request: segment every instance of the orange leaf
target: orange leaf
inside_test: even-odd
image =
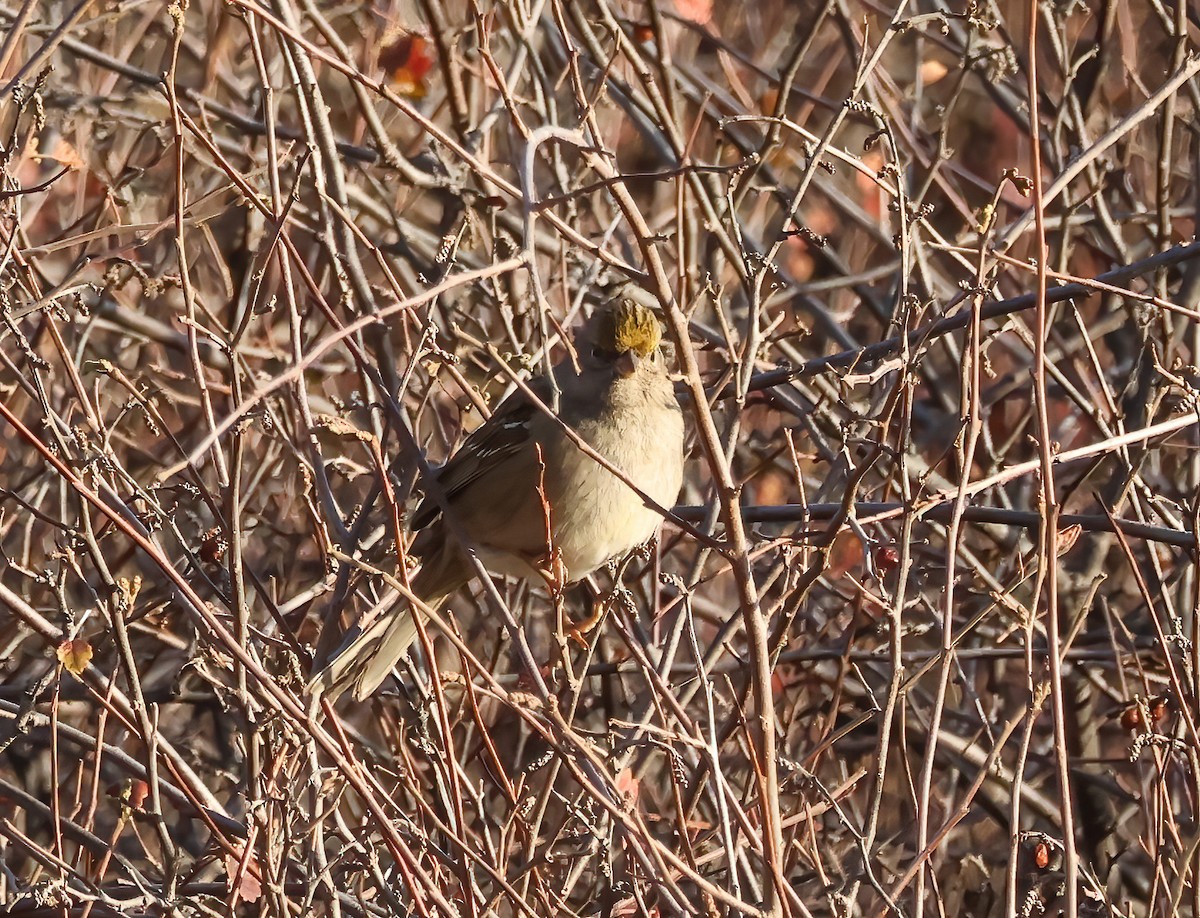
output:
[[[434,63],[428,40],[416,33],[398,30],[390,36],[385,37],[378,56],[379,65],[391,78],[398,93],[417,99],[423,98],[427,91],[425,80]]]
[[[701,25],[708,23],[712,19],[713,9],[713,0],[676,0],[675,5],[679,16]]]
[[[1050,865],[1050,848],[1043,840],[1035,846],[1035,863],[1039,869],[1044,870]]]
[[[129,778],[122,782],[109,785],[107,791],[109,796],[119,801],[123,807],[133,810],[142,810],[146,799],[149,794],[149,786],[145,780]]]
[[[639,794],[640,782],[634,775],[630,768],[624,768],[617,776],[615,780],[615,787],[629,806],[636,804]]]
[[[81,170],[85,168],[86,164],[75,147],[63,139],[58,139],[53,151],[45,157],[53,159],[72,170]]]
[[[146,781],[138,779],[131,779],[129,783],[128,798],[128,805],[134,809],[142,809],[149,792],[149,786]]]
[[[93,650],[89,642],[81,637],[76,639],[63,641],[57,648],[57,658],[64,667],[73,674],[77,676],[81,675],[88,665],[93,655]]]

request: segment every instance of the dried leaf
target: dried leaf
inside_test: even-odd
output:
[[[314,424],[328,430],[335,435],[354,437],[361,440],[369,440],[371,436],[369,432],[361,431],[350,421],[337,416],[322,413],[314,416]]]
[[[627,806],[633,807],[638,800],[640,789],[640,782],[631,769],[627,767],[618,774],[614,782],[616,788],[624,800]]]
[[[262,891],[261,881],[254,873],[259,869],[256,860],[251,856],[241,874],[236,890],[237,897],[241,900],[250,903],[254,903],[261,897]],[[235,878],[237,878],[240,865],[240,859],[228,854],[225,857],[226,868],[231,892],[235,891],[233,885]]]
[[[1058,557],[1062,557],[1068,553],[1078,540],[1082,532],[1082,527],[1078,524],[1073,524],[1059,531],[1058,535],[1057,550]]]
[[[948,74],[949,70],[946,64],[939,60],[931,59],[922,63],[920,67],[920,73],[922,82],[926,85],[932,85],[938,82]]]
[[[117,578],[117,587],[121,592],[124,603],[126,609],[132,609],[135,604],[142,585],[142,578],[140,574],[136,574],[132,579],[124,577]]]
[[[87,667],[93,656],[93,649],[89,642],[83,638],[63,641],[57,648],[57,658],[62,665],[75,676],[80,676]]]
[[[86,164],[75,147],[65,140],[60,138],[55,145],[52,151],[43,158],[53,159],[72,170],[82,170],[86,168]]]

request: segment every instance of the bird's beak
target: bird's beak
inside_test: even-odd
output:
[[[633,350],[627,350],[618,356],[615,365],[618,373],[625,378],[631,377],[638,369],[643,359]]]

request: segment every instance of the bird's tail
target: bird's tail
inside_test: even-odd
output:
[[[324,696],[332,702],[344,691],[351,689],[354,698],[359,701],[364,700],[379,686],[408,651],[418,635],[415,615],[419,613],[402,599],[397,605],[364,627],[354,626],[347,633],[342,643],[319,672],[315,674],[308,684],[308,691],[314,701]]]
[[[379,686],[408,651],[418,635],[415,615],[425,615],[421,608],[434,613],[452,593],[468,581],[470,573],[457,550],[448,551],[436,523],[422,532],[436,546],[423,554],[421,568],[412,577],[410,583],[412,594],[423,599],[423,604],[415,604],[398,596],[395,605],[366,624],[352,627],[320,671],[315,674],[307,685],[311,703],[315,706],[323,695],[332,702],[350,687],[356,700],[363,701]]]

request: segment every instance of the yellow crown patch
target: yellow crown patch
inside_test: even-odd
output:
[[[628,300],[623,300],[605,308],[596,316],[594,341],[597,346],[616,353],[632,351],[643,357],[651,355],[660,344],[662,336],[661,326],[651,310],[641,305]]]

